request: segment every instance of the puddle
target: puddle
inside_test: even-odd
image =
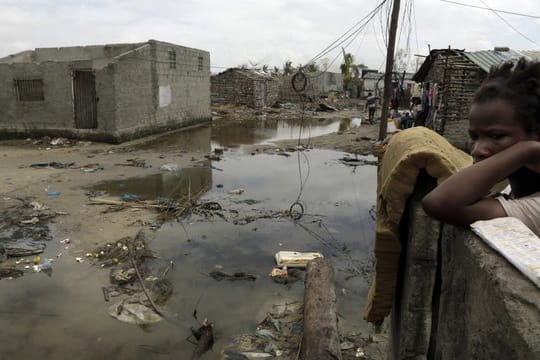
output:
[[[196,194],[205,191],[210,190],[212,186],[212,171],[209,161],[203,163],[197,167],[184,168],[179,171],[169,172],[164,172],[147,176],[101,182],[89,188],[89,190],[99,192],[104,191],[110,196],[120,196],[124,194],[135,194],[142,200],[154,200],[163,197],[171,199],[179,199],[184,198],[191,194]]]
[[[165,308],[178,315],[174,320],[143,327],[123,323],[107,315],[109,304],[104,301],[101,287],[109,285],[109,271],[85,263],[75,263],[70,255],[64,254],[55,262],[52,277],[34,273],[15,280],[1,280],[0,303],[0,328],[9,329],[4,335],[0,355],[2,359],[43,357],[49,359],[75,358],[80,359],[124,358],[134,359],[165,358],[188,359],[194,347],[185,340],[190,333],[190,326],[198,327],[192,316],[196,304],[199,319],[207,318],[215,324],[216,341],[213,351],[204,355],[203,359],[218,359],[220,351],[238,334],[253,333],[258,321],[262,320],[273,303],[302,299],[303,281],[288,285],[274,283],[268,276],[274,264],[274,254],[281,250],[318,251],[333,262],[341,328],[346,332],[368,329],[361,317],[367,291],[367,276],[363,275],[370,262],[375,225],[368,212],[375,202],[376,167],[363,166],[355,170],[337,162],[344,154],[332,151],[313,150],[288,157],[265,155],[249,156],[229,151],[219,163],[220,172],[205,164],[199,168],[185,168],[176,174],[168,173],[97,184],[95,190],[106,190],[111,196],[129,192],[151,200],[159,196],[180,197],[197,187],[208,190],[201,200],[219,202],[224,208],[238,210],[238,217],[258,214],[263,210],[287,210],[298,197],[305,205],[306,215],[296,223],[288,219],[262,219],[242,225],[235,225],[218,217],[206,219],[201,216],[193,216],[181,222],[166,223],[157,231],[148,231],[149,246],[158,256],[152,266],[159,267],[172,261],[175,268],[169,273],[174,291]],[[226,273],[241,271],[256,275],[257,281],[217,281],[207,275],[217,264]],[[45,257],[55,257],[57,249],[46,248]],[[241,195],[230,195],[229,190],[244,188]]]
[[[212,129],[212,147],[238,147],[241,145],[263,144],[284,140],[313,137],[324,135],[339,131],[344,131],[361,126],[361,118],[354,118],[352,119],[334,119],[306,120],[303,122],[299,120],[287,120],[267,121],[262,119],[250,127],[243,125],[232,125],[216,129]]]

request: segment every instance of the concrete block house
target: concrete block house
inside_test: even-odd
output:
[[[0,59],[0,135],[6,137],[40,135],[63,136],[112,142],[119,142],[149,134],[210,121],[210,52],[153,40],[141,43],[51,48],[40,48],[15,54]]]
[[[235,68],[231,68],[211,77],[211,98],[213,104],[230,104],[245,105],[252,108],[260,108],[274,104],[278,97],[280,83],[278,78],[260,71],[248,69]]]

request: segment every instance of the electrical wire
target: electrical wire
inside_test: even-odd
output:
[[[537,42],[533,40],[524,34],[516,28],[511,24],[497,12],[490,8],[483,0],[479,0],[480,2],[486,6],[486,8],[490,10],[500,19],[508,26],[517,33],[527,40],[536,45],[540,47],[540,43]]]
[[[329,53],[338,48],[349,39],[356,34],[364,29],[365,27],[378,12],[381,8],[388,0],[382,0],[378,5],[359,21],[340,36],[333,42],[321,51],[310,60],[307,64],[313,63],[322,57]]]
[[[502,10],[493,9],[488,7],[484,7],[467,4],[454,1],[446,0],[440,0],[440,1],[452,4],[468,7],[480,9],[485,10],[489,10],[493,12],[510,14],[513,15],[526,17],[540,19],[540,16],[533,15],[514,12]]]

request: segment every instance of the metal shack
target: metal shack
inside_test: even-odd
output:
[[[39,48],[0,58],[0,136],[7,137],[38,135],[62,136],[112,142],[119,142],[153,133],[210,121],[210,57],[209,52],[154,40],[140,43],[52,48]]]

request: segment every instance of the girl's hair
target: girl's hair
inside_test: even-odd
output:
[[[540,130],[540,62],[534,61],[530,61],[524,58],[520,58],[515,67],[513,62],[508,62],[496,67],[492,67],[487,77],[477,91],[474,98],[474,103],[482,103],[498,99],[506,101],[513,106],[515,114],[517,120],[521,122],[528,133]]]

